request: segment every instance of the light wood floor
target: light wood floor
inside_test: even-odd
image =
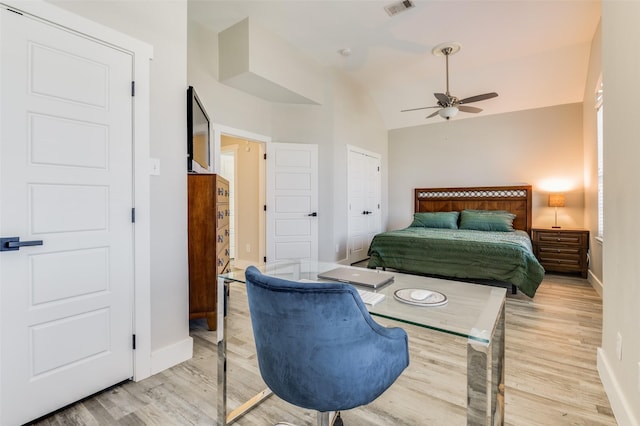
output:
[[[515,426],[566,425],[616,425],[596,369],[596,349],[601,343],[602,306],[600,298],[584,279],[548,274],[535,298],[508,294],[506,317],[506,424]],[[216,361],[215,334],[206,330],[204,321],[191,321],[190,326],[194,344],[194,358],[140,382],[126,382],[38,421],[38,425],[215,425],[216,411]],[[346,425],[465,425],[466,375],[465,340],[402,324],[410,336],[411,364],[394,385],[372,404],[342,413]],[[235,284],[231,289],[228,332],[229,410],[264,388],[257,367],[243,286]],[[284,421],[299,425],[315,425],[315,413],[292,406],[273,396],[238,421],[237,425],[269,425]]]

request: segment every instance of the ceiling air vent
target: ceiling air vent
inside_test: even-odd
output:
[[[415,5],[412,1],[408,0],[400,1],[388,5],[384,7],[389,16],[393,16],[404,11],[409,9],[415,7]]]

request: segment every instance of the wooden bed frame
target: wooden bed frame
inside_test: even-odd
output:
[[[516,215],[513,224],[514,228],[531,234],[532,222],[532,185],[519,185],[513,186],[471,187],[445,188],[415,188],[415,212],[434,212],[461,211],[465,209],[490,210],[505,210]]]

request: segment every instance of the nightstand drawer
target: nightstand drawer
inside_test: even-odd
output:
[[[584,235],[583,233],[559,232],[546,232],[548,231],[541,232],[539,231],[535,233],[537,237],[535,242],[542,244],[555,244],[570,245],[583,246],[585,242]]]
[[[580,256],[565,256],[547,257],[541,254],[539,260],[542,265],[546,270],[546,265],[554,265],[571,266],[579,268],[581,267],[581,260]]]
[[[541,257],[546,256],[551,256],[555,257],[564,256],[580,257],[583,250],[581,247],[571,247],[540,245],[538,248],[538,252]]]

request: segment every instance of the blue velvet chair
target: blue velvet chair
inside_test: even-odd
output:
[[[343,283],[305,283],[285,280],[260,273],[257,268],[250,266],[245,273],[250,313],[261,375],[269,388],[282,399],[297,406],[318,411],[318,425],[329,423],[329,412],[346,410],[370,403],[390,387],[409,364],[407,332],[400,328],[386,328],[374,322],[354,287]]]

